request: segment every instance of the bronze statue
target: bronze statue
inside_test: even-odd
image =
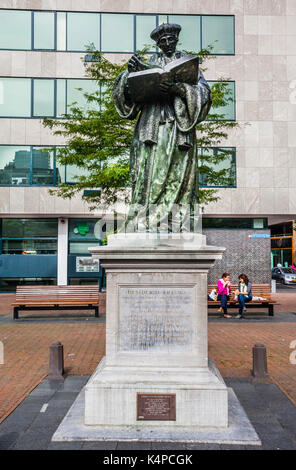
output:
[[[156,42],[161,53],[154,53],[146,64],[137,54],[132,56],[128,63],[128,69],[118,76],[114,84],[113,95],[115,106],[120,116],[129,119],[134,119],[139,115],[135,128],[130,153],[130,169],[132,180],[132,198],[131,202],[133,210],[128,217],[128,221],[136,217],[135,208],[138,208],[137,221],[139,231],[151,230],[151,224],[154,228],[161,226],[162,220],[166,220],[174,206],[192,206],[198,203],[198,165],[196,131],[196,125],[205,119],[211,106],[211,91],[201,72],[197,68],[193,83],[173,80],[173,74],[164,74],[158,82],[147,82],[147,86],[152,86],[149,98],[141,96],[141,89],[130,89],[131,77],[138,75],[145,79],[145,74],[151,75],[146,71],[160,68],[164,70],[171,62],[183,58],[191,63],[194,56],[189,56],[185,52],[175,51],[181,27],[176,24],[162,24],[151,32],[151,38]],[[158,87],[152,83],[159,83]],[[152,73],[151,78],[156,78]],[[150,218],[148,222],[147,214]]]

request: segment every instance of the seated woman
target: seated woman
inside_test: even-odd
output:
[[[230,274],[225,272],[224,274],[223,272],[222,278],[218,280],[218,294],[217,299],[221,301],[219,310],[218,311],[222,313],[222,310],[224,314],[224,318],[232,318],[230,317],[232,316],[227,313],[227,302],[229,299],[231,287],[230,278]]]
[[[252,285],[248,278],[246,274],[242,274],[240,275],[239,276],[239,280],[238,289],[234,292],[238,295],[239,307],[239,312],[237,316],[234,318],[242,318],[243,316],[243,312],[247,312],[246,311],[245,303],[251,301],[252,299]]]

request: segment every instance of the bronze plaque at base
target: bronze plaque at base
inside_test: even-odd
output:
[[[175,421],[176,419],[176,394],[143,394],[137,393],[137,420],[152,420]]]

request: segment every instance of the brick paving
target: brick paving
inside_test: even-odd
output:
[[[55,323],[47,322],[49,315],[37,323],[32,318],[19,322],[1,323],[0,328],[0,340],[4,343],[5,363],[0,366],[0,422],[4,420],[23,399],[46,377],[48,370],[49,347],[52,342],[58,340],[64,345],[65,369],[68,375],[90,375],[104,354],[105,348],[105,325],[100,320],[87,323],[86,319],[78,321],[70,321],[71,313],[64,313],[70,320],[63,321],[62,317]],[[289,360],[292,350],[289,346],[292,340],[296,340],[296,317],[294,322],[280,322],[273,323],[267,316],[262,322],[240,321],[231,322],[224,320],[209,323],[209,354],[216,363],[224,377],[249,377],[252,366],[252,346],[257,342],[264,343],[267,349],[269,373],[273,380],[296,406],[296,365],[292,365]],[[296,311],[295,298],[294,294],[277,294],[281,300],[278,313]],[[0,298],[0,315],[11,315],[10,305],[14,296],[2,294]],[[104,295],[102,295],[102,303],[100,311],[104,309]],[[284,304],[285,296],[290,297]]]

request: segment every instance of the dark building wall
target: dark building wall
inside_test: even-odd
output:
[[[258,234],[270,234],[270,230],[238,230],[234,229],[228,230],[221,229],[217,230],[213,229],[204,229],[203,232],[206,236],[208,245],[223,246],[226,248],[222,260],[216,261],[214,267],[210,269],[208,282],[211,284],[216,284],[218,280],[225,271],[230,273],[232,283],[237,283],[239,274],[243,273],[247,274],[252,283],[270,283],[271,279],[270,244],[270,239],[266,238],[249,238],[249,235]]]

